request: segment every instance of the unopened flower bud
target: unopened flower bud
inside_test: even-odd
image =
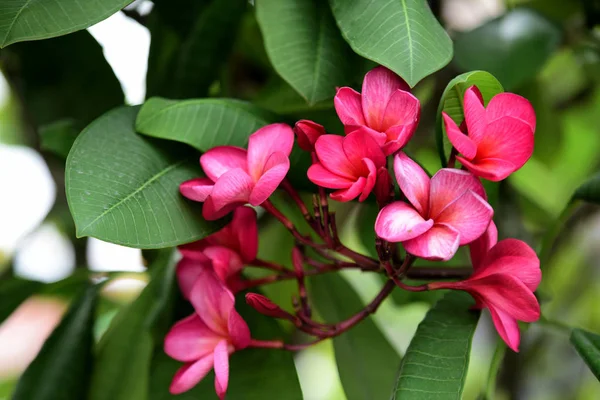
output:
[[[376,184],[374,190],[377,202],[380,207],[383,207],[388,204],[393,200],[394,193],[392,179],[388,171],[385,167],[380,167],[377,173],[377,177]]]
[[[265,296],[255,293],[247,293],[245,296],[246,302],[257,311],[262,314],[268,316],[276,318],[286,319],[294,322],[296,318],[292,315],[282,309]]]
[[[313,152],[315,143],[320,136],[326,134],[324,127],[321,125],[309,120],[299,120],[295,125],[293,129],[297,137],[297,142],[300,147],[304,150],[309,152]]]

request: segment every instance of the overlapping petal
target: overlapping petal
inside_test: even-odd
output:
[[[361,94],[348,87],[343,87],[338,90],[334,99],[334,105],[337,113],[340,119],[346,128],[346,134],[361,126],[365,125],[365,121],[362,109],[362,103]]]
[[[378,236],[386,240],[394,242],[403,242],[407,240],[413,239],[423,234],[433,227],[433,219],[425,220],[416,210],[405,203],[397,201],[384,207],[379,213],[375,223],[375,230]]]
[[[176,372],[169,389],[171,394],[179,394],[188,391],[196,385],[212,370],[214,363],[213,355],[212,353],[198,360],[198,361],[187,363]]]
[[[214,348],[221,339],[219,336],[215,335],[201,319],[196,314],[192,314],[175,324],[168,333],[165,338],[164,349],[166,354],[179,361],[189,362],[197,360],[213,352]]]
[[[286,124],[281,123],[271,124],[261,128],[249,137],[249,141],[247,158],[248,172],[256,183],[267,170],[269,160],[274,153],[283,153],[284,157],[289,157],[294,143],[294,134],[292,128]]]
[[[413,239],[403,242],[403,245],[406,251],[415,256],[434,261],[445,261],[452,258],[458,249],[460,241],[460,233],[451,226],[444,224],[436,224],[423,234]]]
[[[411,159],[403,152],[399,152],[394,159],[394,170],[396,178],[402,192],[410,202],[422,215],[428,214],[429,206],[430,178],[426,173],[416,162]]]
[[[190,180],[183,182],[180,186],[180,191],[182,195],[191,200],[200,202],[204,202],[212,192],[214,186],[214,182],[207,178],[198,178]]]
[[[224,400],[227,389],[229,380],[229,357],[228,344],[226,340],[221,340],[214,349],[214,360],[215,382],[215,390],[220,400]]]
[[[466,171],[448,168],[440,169],[431,179],[430,184],[430,200],[429,215],[435,219],[448,205],[461,196],[467,191],[470,190],[485,200],[487,198],[483,186],[476,177]]]
[[[436,223],[443,223],[451,226],[460,233],[460,245],[464,245],[469,243],[482,236],[487,229],[493,216],[494,211],[490,205],[478,195],[471,190],[468,190],[442,210],[439,215],[435,218]]]
[[[200,158],[200,163],[207,176],[211,181],[216,182],[220,176],[233,169],[240,168],[238,169],[246,170],[247,166],[246,160],[247,156],[247,151],[241,148],[232,146],[219,146],[211,149],[204,153]]]

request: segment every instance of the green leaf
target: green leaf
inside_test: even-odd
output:
[[[367,318],[359,324],[343,334],[333,339],[336,361],[341,381],[348,400],[368,400],[389,398],[389,388],[394,379],[396,369],[400,361],[400,357],[371,318]],[[316,309],[323,318],[329,322],[338,322],[361,310],[364,306],[357,294],[344,278],[338,274],[326,274],[313,278],[310,282],[310,292],[314,299]]]
[[[139,132],[152,137],[177,141],[188,144],[200,151],[204,152],[213,147],[221,145],[243,146],[247,144],[249,135],[261,127],[273,121],[274,117],[267,112],[249,103],[231,99],[199,99],[178,101],[159,98],[151,98],[142,106],[136,121],[136,128]]]
[[[84,29],[107,18],[129,4],[133,0],[106,0],[94,2],[75,0],[17,0],[13,1],[6,1],[0,4],[0,14],[2,18],[0,22],[0,48],[16,42],[51,38]]]
[[[61,158],[66,159],[73,144],[79,133],[79,132],[75,127],[75,122],[71,119],[64,119],[43,126],[39,128],[40,142],[40,148],[45,151],[52,153]]]
[[[451,292],[444,296],[427,314],[425,318],[420,324],[402,361],[392,399],[412,400],[431,399],[441,400],[460,399],[467,374],[472,339],[479,317],[479,312],[468,310],[472,303],[472,299],[468,294],[461,292]]]
[[[37,292],[43,285],[42,283],[18,278],[12,278],[0,281],[0,297],[2,300],[0,303],[0,324],[24,301],[33,294]]]
[[[446,166],[452,147],[447,137],[443,124],[442,115],[442,111],[445,112],[459,125],[464,121],[464,114],[463,101],[465,91],[470,87],[474,85],[478,87],[484,100],[485,106],[496,94],[504,92],[503,87],[494,76],[485,71],[471,71],[457,76],[448,83],[442,95],[438,109],[436,120],[436,141],[442,165]]]
[[[582,185],[577,188],[573,196],[573,199],[586,201],[588,202],[600,204],[600,173],[597,173],[584,182]]]
[[[92,350],[93,342],[93,324],[97,294],[97,287],[89,287],[85,292],[76,302],[72,304],[62,321],[45,342],[40,352],[21,377],[12,398],[14,400],[80,400],[86,398],[93,360]]]
[[[595,334],[581,329],[574,329],[571,334],[570,339],[571,342],[579,354],[583,359],[595,376],[600,380],[600,335]]]
[[[440,69],[450,62],[453,53],[452,41],[433,15],[425,0],[398,0],[380,1],[375,4],[370,0],[329,0],[334,16],[346,40],[355,52],[362,56],[387,67],[398,74],[412,87],[425,77]]]
[[[158,248],[172,246],[200,239],[218,230],[224,224],[205,221],[201,215],[201,207],[184,199],[179,193],[179,183],[202,175],[197,160],[185,154],[185,148],[173,147],[174,143],[158,143],[150,141],[135,133],[134,124],[138,107],[122,107],[106,114],[96,120],[83,131],[75,142],[67,160],[66,169],[66,186],[67,200],[77,228],[77,237],[88,236],[123,245],[140,248]]]
[[[471,31],[457,36],[455,42],[455,61],[463,70],[474,70],[479,69],[488,71],[497,77],[504,87],[511,90],[517,88],[535,76],[560,43],[562,34],[559,28],[543,16],[528,8],[516,8],[501,17],[491,21]]]
[[[312,104],[325,99],[332,98],[335,94],[335,87],[347,85],[354,65],[353,58],[354,54],[343,39],[326,2],[315,0],[259,0],[256,5],[257,19],[264,38],[266,51],[276,71],[307,101]]]

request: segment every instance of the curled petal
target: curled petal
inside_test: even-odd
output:
[[[229,336],[230,340],[237,350],[244,349],[250,344],[251,336],[249,328],[247,324],[237,311],[234,309],[232,309],[229,315],[227,328],[228,326]]]
[[[254,186],[250,195],[249,199],[250,205],[257,206],[264,202],[274,192],[285,177],[290,167],[290,162],[288,157],[283,153],[277,152],[272,154],[266,163],[264,172]]]
[[[481,141],[486,129],[486,111],[483,104],[483,99],[479,90],[475,85],[466,90],[464,97],[464,108],[465,120],[468,131],[468,135],[475,143],[479,143]]]
[[[173,379],[169,389],[171,394],[179,394],[188,391],[200,382],[213,368],[214,362],[213,355],[212,353],[195,362],[186,364],[177,371]]]
[[[376,142],[369,134],[369,133],[361,128],[349,134],[343,139],[342,146],[348,160],[353,166],[354,170],[361,170],[360,165],[364,159],[370,159],[377,168],[385,166],[386,162],[386,158],[380,147]]]
[[[363,177],[359,177],[349,188],[340,190],[333,192],[330,196],[332,200],[343,202],[351,201],[363,193],[367,184],[367,178]]]
[[[414,209],[404,202],[397,201],[384,207],[380,212],[375,223],[375,231],[379,237],[391,242],[402,242],[412,239],[421,235],[428,231],[433,225],[433,220],[424,220],[422,216]]]
[[[435,224],[433,227],[423,234],[413,239],[403,242],[403,246],[407,252],[416,256],[430,260],[437,261],[446,261],[452,258],[459,247],[460,235],[454,228],[444,224]]]
[[[387,156],[392,154],[403,148],[409,141],[412,137],[417,127],[417,123],[412,123],[412,124],[392,126],[385,131],[385,133],[387,140],[382,147],[385,155]]]
[[[399,152],[394,159],[394,170],[396,178],[402,192],[414,207],[423,215],[428,214],[429,204],[430,178],[426,173],[416,162],[411,159],[403,152]]]
[[[217,275],[223,282],[227,282],[228,279],[243,269],[244,265],[240,255],[235,251],[229,248],[222,246],[209,246],[204,249],[205,254],[212,262],[213,268]]]
[[[512,350],[516,352],[519,352],[520,334],[518,323],[516,319],[500,309],[490,308],[490,313],[495,327],[499,335]]]
[[[366,175],[366,180],[365,185],[359,198],[359,201],[362,202],[367,199],[370,193],[371,193],[375,186],[377,178],[377,167],[372,160],[368,158],[364,158],[362,161],[369,172],[367,176]]]
[[[363,116],[361,94],[348,87],[343,87],[338,90],[334,99],[334,105],[337,113],[341,121],[345,126],[349,126],[355,128],[366,124]]]
[[[435,219],[436,223],[443,223],[453,227],[460,233],[460,245],[464,245],[469,243],[482,236],[487,229],[493,216],[493,210],[491,206],[477,194],[468,189],[465,193],[445,208]]]
[[[331,189],[344,189],[348,188],[353,185],[355,180],[340,176],[331,172],[320,164],[313,164],[308,170],[307,175],[310,181],[319,186]]]
[[[221,340],[215,348],[214,353],[215,388],[215,390],[220,400],[224,400],[227,389],[229,378],[229,358],[228,345],[226,340]]]
[[[477,153],[477,147],[476,143],[472,141],[469,137],[462,133],[461,131],[454,121],[444,112],[442,114],[445,128],[450,142],[456,149],[462,155],[469,160],[474,158]]]
[[[194,285],[190,294],[190,300],[196,312],[202,320],[210,329],[224,337],[229,337],[228,324],[229,316],[234,308],[234,298],[231,292],[225,287],[223,282],[219,279],[214,271],[209,269],[202,269]]]
[[[430,201],[429,216],[435,220],[438,214],[449,205],[461,196],[469,189],[481,197],[485,200],[487,198],[483,186],[479,180],[469,172],[450,168],[445,168],[440,170],[431,178],[430,189]]]
[[[394,126],[402,126],[412,124],[418,121],[420,114],[420,101],[413,95],[410,92],[398,89],[392,95],[386,107],[381,127],[383,132]]]
[[[470,172],[474,175],[495,182],[503,180],[518,169],[514,164],[508,161],[496,158],[489,158],[478,160],[474,162],[467,160],[462,157],[458,156],[457,160]]]
[[[241,148],[232,146],[219,146],[211,149],[204,153],[200,158],[200,163],[205,173],[212,181],[216,182],[220,176],[229,171],[238,168],[243,170],[247,170],[247,151]]]
[[[410,90],[408,86],[397,74],[382,66],[378,66],[367,73],[363,81],[362,90],[362,108],[366,124],[370,127],[376,130],[382,131],[381,127],[387,105],[395,91],[399,89],[406,91]]]
[[[470,243],[469,247],[470,249],[470,256],[474,271],[477,271],[482,264],[484,259],[491,248],[497,243],[498,233],[497,228],[495,224],[492,219],[485,233],[480,237],[474,241]]]
[[[180,186],[180,191],[183,196],[191,200],[200,202],[204,202],[211,193],[214,186],[214,182],[207,178],[196,178],[183,182]]]
[[[248,201],[242,201],[229,203],[224,205],[217,209],[214,204],[212,196],[209,196],[206,200],[203,205],[202,212],[203,217],[207,220],[216,220],[221,218],[233,211],[237,208],[244,205]]]
[[[355,167],[348,159],[343,146],[344,139],[342,136],[334,135],[322,135],[317,141],[315,145],[315,150],[320,161],[324,168],[337,175],[344,178],[347,178],[353,181],[359,175]]]
[[[490,101],[486,109],[486,116],[488,124],[503,117],[508,116],[521,120],[531,128],[532,133],[535,132],[536,124],[536,118],[534,108],[528,100],[518,95],[511,93],[500,93],[493,97]]]
[[[212,204],[216,212],[217,212],[228,204],[247,203],[254,187],[254,183],[249,175],[243,169],[233,169],[222,175],[216,183],[211,194]]]
[[[249,139],[247,160],[248,172],[256,183],[269,167],[267,164],[274,153],[282,153],[285,158],[289,157],[294,143],[294,134],[292,128],[286,124],[280,123],[274,123],[261,128],[251,135]]]
[[[177,322],[170,330],[165,337],[164,348],[166,354],[179,361],[189,362],[197,360],[212,353],[214,348],[221,338],[208,328],[200,318],[195,314],[193,314]]]
[[[310,152],[314,151],[314,145],[317,139],[322,135],[326,134],[324,127],[321,125],[309,120],[301,120],[295,123],[294,129],[293,129],[297,137],[297,140],[299,147],[306,151]]]

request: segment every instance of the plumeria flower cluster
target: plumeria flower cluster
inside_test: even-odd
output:
[[[511,349],[518,351],[520,336],[518,321],[531,322],[540,318],[540,308],[534,293],[541,280],[538,256],[526,243],[515,239],[498,240],[498,233],[481,179],[499,181],[521,168],[533,153],[535,114],[528,100],[511,93],[497,94],[486,106],[477,87],[469,87],[464,96],[464,122],[459,125],[446,114],[442,114],[445,131],[453,148],[448,165],[431,176],[402,150],[414,135],[420,118],[420,103],[402,79],[384,67],[378,67],[365,74],[361,94],[348,87],[339,88],[333,104],[344,127],[345,135],[329,134],[318,122],[299,120],[294,128],[282,123],[265,126],[250,136],[247,149],[230,146],[215,147],[202,155],[199,161],[207,177],[182,182],[179,190],[186,198],[202,203],[203,216],[209,221],[231,215],[231,222],[220,231],[202,240],[179,247],[181,258],[177,267],[177,278],[183,295],[194,307],[194,314],[175,324],[165,339],[165,353],[184,363],[173,379],[171,393],[180,393],[190,389],[214,369],[216,393],[223,400],[228,386],[230,354],[248,347],[299,350],[319,341],[342,334],[374,312],[386,297],[396,288],[412,291],[449,289],[465,291],[473,297],[475,309],[488,309],[498,333]],[[364,308],[346,320],[329,323],[313,321],[305,281],[310,276],[338,271],[347,268],[387,274],[388,280],[374,299]],[[366,201],[373,196],[380,209],[375,223],[377,259],[360,254],[345,246],[339,239],[335,213],[329,209],[329,198],[339,202]],[[253,338],[247,324],[235,309],[235,294],[244,291],[247,304],[264,315],[288,320],[298,329],[314,337],[312,343],[294,344],[271,338]],[[294,269],[258,258],[257,207],[279,220],[295,238],[297,244],[290,257]],[[298,147],[311,154],[312,164],[307,172],[308,179],[318,187],[310,207],[286,178],[295,136]],[[294,313],[287,312],[264,296],[247,290],[286,279],[296,280],[299,294],[293,299]],[[469,247],[473,268],[452,271],[412,266],[418,258],[434,261],[449,261],[462,245]],[[313,233],[303,234],[269,199],[280,188],[302,213]],[[271,273],[259,279],[245,279],[244,268],[261,268]],[[407,285],[405,278],[434,281],[418,286]],[[405,250],[403,260],[399,255],[400,246]],[[401,196],[396,195],[394,177]]]

